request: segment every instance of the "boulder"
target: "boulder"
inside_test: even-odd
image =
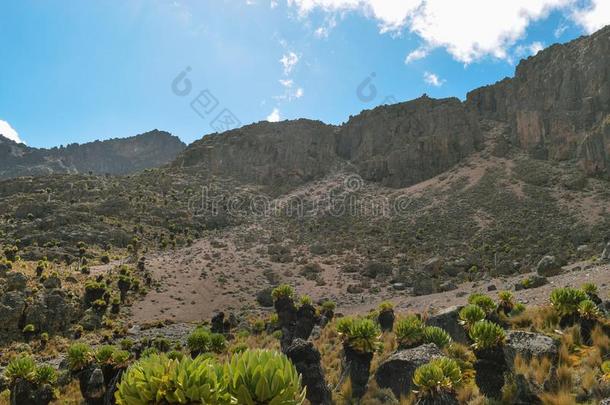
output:
[[[548,357],[554,365],[558,358],[558,351],[559,345],[557,341],[545,335],[537,333],[521,331],[509,331],[503,349],[506,362],[509,368],[513,368],[515,358],[519,355],[525,359],[529,360],[535,357],[537,358]]]
[[[6,274],[6,291],[25,291],[27,284],[27,276],[20,272],[16,271],[11,271]]]
[[[20,323],[26,306],[25,297],[23,293],[16,291],[11,291],[1,295],[0,300],[0,341],[4,339],[9,339],[14,334],[21,332]]]
[[[59,277],[54,275],[53,275],[49,277],[43,282],[43,286],[47,289],[54,289],[61,288],[61,281]]]
[[[307,389],[306,394],[307,398],[312,405],[330,405],[332,401],[331,393],[326,383],[325,378],[324,371],[321,366],[321,357],[319,352],[312,343],[304,340],[296,338],[292,343],[285,351],[286,356],[291,360],[298,372],[302,377],[302,383]]]
[[[444,309],[428,319],[427,324],[431,326],[436,326],[445,330],[455,342],[469,345],[470,341],[463,327],[459,322],[459,311],[463,308],[460,306],[453,306]]]
[[[412,382],[415,370],[420,366],[427,363],[433,359],[443,357],[443,354],[437,346],[433,344],[426,344],[414,348],[396,351],[386,360],[380,364],[375,375],[376,382],[380,388],[390,388],[396,397],[410,393],[412,389]]]
[[[84,330],[88,331],[92,331],[100,328],[102,324],[102,315],[96,312],[91,309],[87,309],[82,317],[78,323],[82,326]]]
[[[544,277],[548,277],[553,276],[560,274],[562,270],[559,261],[554,257],[556,256],[548,255],[542,258],[537,265],[536,269],[537,275]]]
[[[79,314],[77,309],[65,291],[58,289],[42,290],[35,296],[31,305],[29,305],[25,312],[25,323],[35,325],[37,330],[53,333],[66,331],[70,328],[72,323],[77,319]]]

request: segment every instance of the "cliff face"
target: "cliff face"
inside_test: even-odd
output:
[[[277,184],[298,184],[324,176],[337,161],[337,157],[334,151],[334,127],[318,121],[301,119],[294,121],[287,121],[276,123],[263,122],[247,126],[220,134],[208,135],[188,147],[176,160],[173,165],[179,167],[195,167],[209,175],[217,175],[235,178],[244,181],[268,185]]]
[[[410,102],[389,106],[383,106],[360,114],[338,128],[317,121],[301,120],[276,123],[262,122],[224,133],[207,136],[190,146],[173,164],[179,167],[195,167],[211,175],[231,176],[238,179],[267,185],[278,184],[298,184],[327,175],[334,168],[344,165],[355,166],[363,178],[393,187],[400,187],[410,185],[443,172],[473,151],[479,139],[479,131],[476,123],[457,99],[436,100],[425,97]]]
[[[506,122],[510,124],[512,142],[538,158],[555,160],[578,159],[587,174],[610,173],[610,66],[610,26],[588,37],[583,37],[563,45],[554,45],[519,64],[514,77],[470,92],[467,97],[467,106],[482,117]]]
[[[56,173],[83,173],[92,172],[98,174],[129,174],[148,168],[160,166],[170,162],[186,147],[179,139],[165,132],[155,130],[150,132],[129,138],[98,141],[81,145],[75,144],[60,148],[46,149],[31,148],[22,144],[18,144],[0,136],[0,179],[12,178],[22,176],[35,176]]]
[[[382,106],[370,111],[366,111],[351,119],[341,128],[337,137],[337,154],[357,166],[363,179],[379,182],[389,187],[403,187],[425,180],[445,171],[473,152],[481,141],[481,137],[477,122],[469,115],[461,102],[455,98],[436,100],[424,96],[416,100],[389,106]]]

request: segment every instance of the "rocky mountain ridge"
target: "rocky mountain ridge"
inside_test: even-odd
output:
[[[522,149],[536,159],[559,161],[574,160],[589,175],[610,175],[610,26],[590,36],[580,38],[566,44],[555,45],[519,63],[514,77],[471,91],[464,102],[455,98],[435,99],[424,96],[414,100],[364,111],[340,126],[327,125],[318,121],[300,120],[275,123],[262,122],[219,134],[209,135],[189,146],[172,166],[183,168],[193,168],[211,175],[232,177],[242,181],[267,185],[282,184],[302,184],[329,174],[338,166],[355,168],[363,178],[386,186],[398,188],[418,183],[442,173],[480,148],[484,131],[489,130],[489,125],[508,130],[496,136],[502,145]]]
[[[144,169],[161,166],[170,162],[185,148],[185,144],[176,137],[164,131],[154,130],[149,132],[132,137],[119,139],[113,139],[82,144],[73,144],[63,147],[48,149],[39,149],[16,143],[0,135],[0,179],[5,179],[23,176],[37,176],[58,173],[85,173],[92,172],[98,174],[130,174]]]

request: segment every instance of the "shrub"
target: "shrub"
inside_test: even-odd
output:
[[[233,355],[229,363],[225,365],[224,372],[228,390],[237,400],[238,404],[280,404],[293,405],[303,404],[305,400],[305,391],[301,386],[301,378],[291,361],[284,355],[275,351],[263,350],[247,350],[241,353]]]
[[[386,301],[387,302],[383,302],[379,305],[378,310],[380,312],[392,311],[394,308],[394,307],[393,303]]]
[[[381,332],[377,323],[367,318],[341,318],[337,324],[337,330],[341,336],[344,343],[354,350],[363,353],[371,353],[379,349],[380,345],[379,338]]]
[[[496,305],[493,299],[486,295],[478,293],[473,293],[475,294],[470,295],[468,301],[469,304],[477,305],[478,306],[485,311],[486,314],[489,314],[496,310]]]
[[[575,314],[578,310],[578,306],[581,301],[588,299],[587,294],[581,290],[579,290],[572,288],[557,288],[551,292],[550,299],[552,305],[560,316],[567,316]]]
[[[423,343],[432,343],[441,349],[445,347],[450,344],[452,340],[449,334],[443,329],[439,327],[433,326],[429,326],[424,328],[423,333]]]
[[[578,313],[582,318],[589,319],[595,319],[599,318],[601,313],[597,306],[592,300],[587,299],[580,302],[578,306]]]
[[[117,389],[115,396],[118,405],[133,405],[153,403],[199,403],[225,405],[234,403],[233,398],[226,391],[221,368],[213,359],[198,358],[193,360],[185,356],[181,361],[169,359],[166,355],[151,355],[130,366]]]
[[[93,359],[93,352],[90,346],[86,344],[82,343],[75,343],[69,347],[67,355],[68,364],[70,371],[78,371],[83,369],[91,363]]]
[[[277,287],[272,291],[272,296],[274,301],[276,301],[281,298],[293,298],[295,294],[294,290],[291,286],[287,285],[284,284]]]
[[[28,324],[23,328],[22,332],[25,333],[34,333],[36,329],[34,324]]]
[[[460,324],[465,325],[466,329],[470,329],[475,323],[485,319],[486,315],[485,311],[479,306],[473,304],[469,304],[460,310],[459,314]]]
[[[129,351],[123,350],[114,350],[111,357],[111,363],[116,367],[123,368],[127,366],[131,358],[131,354]]]
[[[469,336],[474,342],[474,347],[481,350],[493,348],[504,343],[505,337],[505,332],[500,326],[492,322],[485,320],[475,323],[469,332]]]
[[[140,359],[141,359],[155,355],[159,355],[160,354],[158,350],[156,348],[152,347],[148,347],[142,351],[140,355]]]
[[[404,319],[399,320],[396,324],[394,330],[396,336],[397,342],[399,346],[407,347],[415,345],[421,342],[423,338],[424,326],[423,322],[416,316],[412,315]]]
[[[425,395],[434,395],[443,392],[452,392],[460,385],[462,378],[460,367],[455,360],[443,357],[432,361],[419,367],[415,371],[413,381],[418,388],[419,392]]]
[[[188,336],[187,341],[187,345],[189,349],[192,354],[198,354],[205,353],[210,351],[211,339],[211,334],[209,330],[202,328],[197,328]]]
[[[226,348],[226,339],[223,334],[212,333],[210,337],[210,347],[209,345],[210,351],[211,351],[215,353],[222,353]]]

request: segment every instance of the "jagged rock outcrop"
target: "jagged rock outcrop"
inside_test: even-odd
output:
[[[58,288],[38,292],[33,298],[32,304],[28,306],[25,312],[25,323],[35,325],[37,330],[44,331],[49,333],[66,332],[77,318],[79,314],[76,307],[65,291]]]
[[[10,291],[1,294],[0,299],[0,342],[4,340],[9,340],[21,331],[22,318],[26,306],[25,295],[24,293],[17,291]]]
[[[435,99],[424,96],[416,100],[389,106],[381,106],[369,111],[365,111],[349,120],[341,129],[337,137],[337,154],[356,165],[360,174],[364,179],[381,183],[391,187],[404,187],[430,178],[447,170],[474,151],[480,142],[479,126],[457,98]]]
[[[401,187],[413,184],[441,173],[457,163],[476,149],[480,141],[480,132],[476,121],[457,98],[436,100],[425,96],[415,100],[390,106],[382,106],[361,113],[339,127],[304,119],[276,123],[262,122],[219,134],[209,135],[189,146],[174,163],[176,167],[197,169],[211,175],[231,176],[242,181],[268,185],[296,185],[325,176],[335,168],[348,167],[357,171],[364,179],[381,183],[391,187]]]
[[[219,175],[236,178],[242,181],[267,185],[286,184],[299,184],[325,175],[338,160],[334,150],[334,127],[318,121],[301,119],[276,123],[262,122],[222,133],[209,135],[189,146],[176,160],[172,165],[184,168],[195,168],[209,175]]]
[[[18,144],[0,135],[0,179],[4,179],[25,176],[37,176],[58,173],[85,173],[92,172],[98,174],[129,174],[145,169],[161,166],[170,162],[186,147],[177,137],[163,131],[154,130],[149,132],[129,138],[113,139],[82,144],[72,144],[65,147],[46,149],[31,148],[23,144]]]
[[[495,84],[477,89],[467,95],[467,106],[481,117],[509,123],[510,127],[510,141],[538,158],[555,160],[578,159],[587,174],[610,173],[610,26],[590,36],[577,39],[566,44],[554,45],[519,63],[513,79],[505,79]]]

